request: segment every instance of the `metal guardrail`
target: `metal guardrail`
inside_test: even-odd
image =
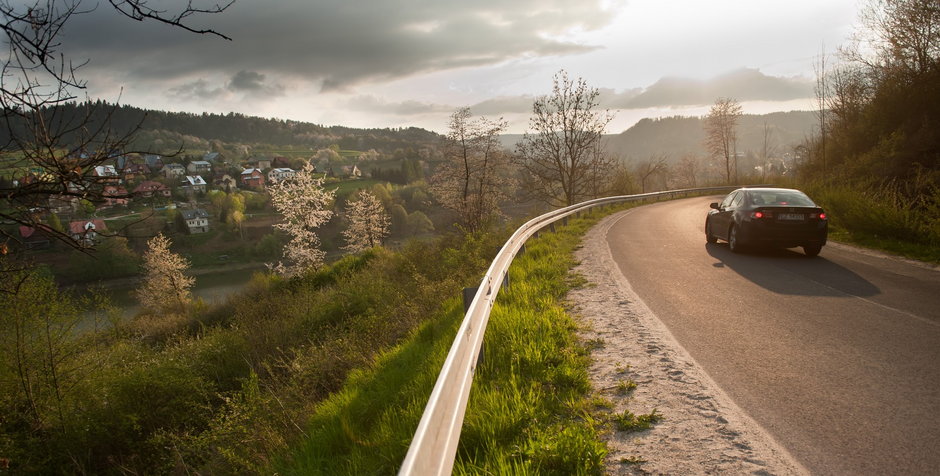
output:
[[[473,377],[475,372],[486,326],[499,289],[504,281],[511,263],[529,238],[541,230],[571,215],[597,206],[662,197],[675,197],[689,193],[716,192],[738,188],[739,186],[715,187],[686,189],[631,195],[600,198],[552,211],[530,220],[517,229],[496,255],[469,306],[431,394],[398,475],[451,475]]]

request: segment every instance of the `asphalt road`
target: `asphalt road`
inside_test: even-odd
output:
[[[940,270],[837,245],[827,245],[816,259],[805,258],[801,249],[757,251],[741,255],[732,254],[725,243],[706,245],[703,221],[710,203],[721,197],[706,197],[659,203],[630,210],[610,228],[607,238],[614,259],[632,287],[680,343],[729,396],[813,474],[940,474]]]

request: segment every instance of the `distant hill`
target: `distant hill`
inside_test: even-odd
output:
[[[390,154],[399,149],[415,149],[426,146],[437,147],[442,136],[434,132],[419,128],[358,129],[340,126],[325,126],[304,122],[263,118],[234,113],[224,114],[200,114],[147,110],[131,106],[115,105],[99,102],[65,103],[46,110],[47,122],[75,125],[88,117],[87,130],[97,130],[105,123],[112,136],[122,136],[137,129],[130,147],[140,150],[152,150],[156,152],[178,148],[182,144],[185,149],[208,149],[216,144],[234,148],[238,146],[265,146],[269,148],[288,147],[311,150],[337,145],[342,149],[365,151],[371,149]],[[25,126],[13,123],[12,127],[21,135],[28,136]],[[7,143],[9,131],[0,127],[0,143]],[[77,139],[65,133],[62,141],[67,143]]]
[[[705,139],[704,119],[700,117],[669,117],[657,119],[644,119],[622,133],[608,136],[608,149],[616,155],[626,160],[643,160],[655,154],[664,154],[673,162],[688,154],[701,156],[706,154],[703,143]],[[817,126],[817,120],[814,112],[810,111],[776,112],[764,115],[743,115],[738,124],[738,152],[758,154],[763,148],[765,123],[770,132],[768,142],[772,153],[781,154],[789,151],[812,134]]]
[[[608,150],[616,156],[624,160],[643,160],[655,154],[665,154],[671,162],[678,161],[683,155],[692,154],[701,156],[706,154],[703,144],[705,138],[703,118],[674,116],[656,119],[643,119],[622,133],[607,135]],[[787,152],[814,133],[817,123],[816,114],[811,111],[794,111],[790,112],[779,112],[762,115],[743,115],[738,123],[738,151],[744,153],[750,152],[757,154],[762,150],[764,137],[764,124],[771,130],[768,143],[776,154]],[[511,149],[521,140],[522,134],[508,134],[501,136],[501,143]]]

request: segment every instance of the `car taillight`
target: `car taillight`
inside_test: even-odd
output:
[[[815,219],[817,218],[821,220],[825,220],[827,219],[827,215],[824,213],[819,213],[818,215],[816,214],[811,214],[810,217],[811,219]]]
[[[754,219],[770,218],[772,217],[772,213],[764,211],[755,211],[750,214],[750,217]]]

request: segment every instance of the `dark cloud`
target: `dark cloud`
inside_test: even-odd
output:
[[[283,94],[284,88],[278,84],[274,83],[266,83],[266,75],[253,71],[247,71],[243,70],[236,73],[232,78],[228,84],[228,89],[234,92],[243,92],[249,95],[254,96],[263,97],[278,96]]]
[[[401,0],[393,2],[364,2],[344,0],[279,0],[272,2],[239,1],[222,14],[189,17],[195,27],[210,27],[233,38],[232,42],[206,35],[196,35],[159,24],[134,22],[113,12],[105,3],[92,12],[75,17],[65,33],[69,53],[78,58],[91,58],[91,68],[116,70],[133,79],[170,80],[180,78],[207,77],[212,73],[246,72],[233,87],[257,85],[249,72],[261,70],[274,77],[303,78],[323,85],[323,89],[343,89],[365,81],[405,77],[417,73],[499,63],[511,58],[582,53],[595,47],[556,39],[572,29],[591,30],[605,26],[612,17],[597,3],[580,0],[486,0],[467,2],[428,0]]]
[[[253,71],[239,71],[226,83],[218,84],[202,78],[167,90],[171,96],[183,99],[224,99],[234,97],[261,98],[279,96],[284,94],[284,88],[278,84],[266,83],[266,75]]]

